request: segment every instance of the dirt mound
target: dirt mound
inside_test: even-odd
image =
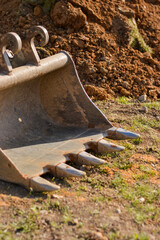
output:
[[[47,47],[50,52],[54,54],[62,50],[69,51],[75,61],[81,80],[84,85],[92,85],[104,90],[101,99],[105,99],[108,95],[115,97],[121,95],[136,97],[145,94],[152,99],[156,99],[160,97],[160,73],[160,43],[160,0],[136,0],[132,1],[128,0],[119,1],[115,0],[111,1],[99,0],[76,0],[54,1],[48,13],[45,13],[45,1],[31,1],[9,0],[0,2],[0,12],[1,16],[0,23],[3,28],[1,28],[1,34],[11,31],[17,32],[20,36],[24,36],[27,29],[34,25],[43,25],[48,29],[50,36],[50,41]]]
[[[53,20],[54,24],[59,27],[66,27],[64,28],[70,27],[76,30],[78,30],[84,26],[86,22],[87,17],[86,16],[81,10],[80,8],[74,8],[71,4],[64,1],[60,1],[55,4],[55,5],[51,10],[51,11],[50,15]]]

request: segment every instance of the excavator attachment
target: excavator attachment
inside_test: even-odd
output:
[[[43,178],[42,175],[48,172],[59,177],[82,177],[86,173],[69,165],[70,161],[78,165],[99,165],[105,163],[105,161],[94,156],[86,151],[92,149],[92,150],[101,153],[124,150],[124,147],[116,145],[110,142],[104,140],[104,138],[113,139],[128,139],[137,138],[140,136],[133,133],[122,129],[113,127],[112,125],[98,108],[94,104],[87,95],[80,81],[73,61],[67,52],[62,52],[46,58],[40,59],[35,46],[36,38],[40,42],[41,46],[45,45],[49,39],[47,30],[41,26],[37,26],[30,30],[22,45],[20,37],[15,33],[10,32],[3,36],[0,43],[1,48],[0,69],[0,148],[0,179],[6,181],[22,185],[26,188],[41,192],[59,189],[59,186]]]

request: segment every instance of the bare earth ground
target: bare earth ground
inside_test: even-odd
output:
[[[61,190],[50,194],[38,194],[29,192],[18,186],[0,181],[0,239],[61,239],[65,240],[78,239],[92,240],[103,239],[134,239],[144,240],[151,239],[160,240],[160,136],[160,123],[159,118],[160,102],[146,103],[141,103],[121,97],[114,102],[97,102],[97,104],[114,124],[136,132],[141,134],[141,139],[135,140],[121,141],[117,142],[125,147],[125,150],[118,154],[108,154],[100,157],[106,160],[106,164],[99,167],[81,167],[86,171],[87,177],[80,179],[55,179],[49,176],[45,176],[51,181],[54,181],[61,186]],[[141,111],[143,105],[148,106],[148,113],[142,113]]]

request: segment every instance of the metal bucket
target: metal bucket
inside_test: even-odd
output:
[[[48,40],[48,34],[45,28],[39,26],[34,28],[30,32],[29,37],[24,41],[23,48],[20,37],[14,33],[9,33],[4,36],[1,41],[1,46],[2,52],[0,66],[0,101],[1,105],[0,112],[0,179],[19,184],[37,191],[51,191],[59,188],[59,186],[52,183],[41,177],[44,173],[51,172],[54,176],[67,177],[80,177],[85,175],[85,173],[65,163],[69,161],[73,161],[78,164],[93,165],[103,164],[105,161],[94,156],[85,151],[91,149],[100,152],[122,151],[124,147],[118,146],[104,140],[104,137],[115,139],[137,138],[139,135],[114,127],[94,104],[87,95],[79,79],[74,63],[69,54],[65,52],[61,52],[57,54],[40,60],[34,45],[35,36],[40,35],[42,45],[46,44]],[[13,55],[7,49],[8,45],[12,45]]]

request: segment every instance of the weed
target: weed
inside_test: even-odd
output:
[[[149,119],[144,116],[137,116],[137,118],[135,118],[131,121],[131,125],[134,130],[136,130],[138,127],[139,131],[143,132],[141,131],[149,131],[151,127],[152,128],[156,128],[154,129],[158,128],[156,129],[160,128],[160,122],[157,122],[159,121]]]
[[[142,233],[138,234],[136,234],[133,236],[132,237],[133,240],[149,240],[149,238],[146,234]]]
[[[58,224],[54,221],[53,221],[51,222],[50,223],[50,224],[53,228],[58,230],[62,228],[62,224]]]
[[[71,222],[72,222],[72,216],[69,210],[69,207],[67,206],[61,208],[61,213],[63,213],[63,218],[62,222],[65,224],[67,224]]]
[[[104,155],[106,158],[111,157],[111,158],[115,158],[120,157],[120,153],[116,152],[110,152],[112,153],[108,153]]]
[[[142,103],[142,105],[148,107],[149,109],[153,108],[157,110],[160,110],[160,102],[156,101],[157,102],[148,102]]]
[[[40,212],[40,208],[35,205],[31,208],[31,210],[27,215],[25,211],[21,211],[17,210],[17,214],[19,215],[19,221],[14,222],[16,223],[11,224],[10,229],[14,229],[15,232],[19,232],[28,233],[33,232],[39,228],[38,223],[37,225],[37,220],[39,216],[38,216]]]
[[[142,139],[140,138],[136,138],[138,139],[134,139],[130,140],[130,142],[136,145],[139,145],[142,141]]]
[[[47,201],[43,202],[43,205],[44,209],[48,211],[48,210],[52,208],[51,196],[49,195],[47,195]]]
[[[102,195],[98,196],[93,196],[92,200],[95,202],[99,203],[105,201],[106,201],[106,197]]]
[[[66,224],[70,223],[71,221],[72,223],[72,216],[68,213],[66,214],[64,214],[63,217],[63,221],[62,222]]]
[[[121,162],[120,160],[117,164],[118,168],[121,169],[125,170],[131,168],[133,164],[131,161],[127,160],[122,160]]]
[[[139,168],[141,171],[148,175],[154,176],[155,174],[154,170],[153,172],[152,169],[147,166],[143,165],[140,165]]]
[[[140,51],[144,52],[148,52],[152,54],[153,52],[151,48],[146,44],[143,38],[138,29],[136,22],[134,18],[130,19],[129,18],[129,23],[132,29],[131,34],[130,32],[130,37],[129,46],[133,46],[131,47],[135,48],[137,47],[137,43],[140,47]]]
[[[123,143],[123,145],[126,149],[131,150],[133,150],[134,146],[129,142],[127,141]]]
[[[112,181],[111,179],[110,187],[112,188],[116,188],[117,190],[117,187],[120,191],[120,187],[126,187],[127,184],[125,180],[124,180],[118,173]]]
[[[133,179],[138,180],[138,181],[145,180],[149,178],[149,175],[145,174],[141,174],[143,173],[139,174],[133,174]]]
[[[110,232],[108,235],[109,240],[115,240],[120,239],[120,237],[119,233],[115,230],[115,231]]]
[[[12,237],[12,234],[9,230],[8,232],[8,227],[9,226],[0,224],[0,239],[3,240],[11,240],[15,239]]]
[[[109,173],[108,168],[107,168],[103,166],[99,166],[98,171],[99,173],[108,175]]]
[[[87,192],[88,188],[87,190],[87,186],[83,185],[81,185],[80,187],[79,185],[78,191],[83,191]]]
[[[81,222],[80,221],[77,225],[77,228],[83,228],[84,226],[85,225]]]
[[[54,202],[54,207],[58,209],[60,209],[60,202],[58,200]]]
[[[111,188],[115,188],[118,192],[122,198],[128,201],[128,207],[127,205],[128,210],[134,217],[135,221],[139,224],[143,222],[147,219],[159,219],[160,217],[160,209],[155,206],[156,202],[158,204],[160,193],[160,191],[158,187],[154,187],[151,185],[140,182],[141,183],[136,183],[131,186],[127,184],[125,180],[119,175],[121,174],[117,174],[114,179],[111,180],[110,185]],[[141,200],[142,197],[145,201],[141,202],[140,198]]]
[[[129,100],[132,98],[128,98],[124,96],[116,98],[116,102],[120,104],[129,104]]]

